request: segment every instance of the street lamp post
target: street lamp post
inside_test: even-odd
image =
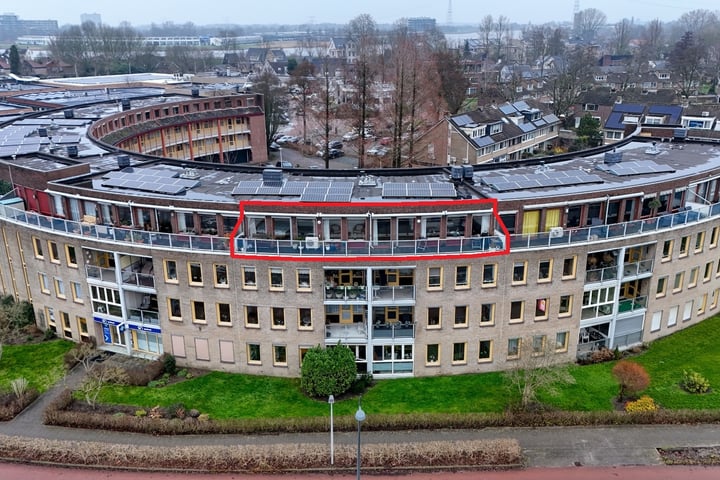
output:
[[[330,462],[332,466],[334,463],[334,426],[333,415],[334,395],[329,395],[328,402],[330,406]]]
[[[366,415],[361,406],[361,401],[362,397],[360,396],[358,400],[358,408],[355,414],[355,418],[357,422],[358,427],[357,444],[357,457],[356,476],[356,480],[360,480],[361,456],[361,426],[362,422],[366,420]]]

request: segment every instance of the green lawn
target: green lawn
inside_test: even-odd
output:
[[[21,377],[27,378],[30,386],[43,392],[63,377],[65,372],[63,361],[64,354],[73,347],[74,343],[64,340],[53,340],[55,341],[24,345],[4,345],[3,354],[0,360],[0,390],[9,390],[11,381]]]
[[[106,388],[100,401],[151,407],[155,405],[167,406],[179,402],[217,418],[253,418],[326,416],[328,408],[326,402],[307,399],[299,390],[299,380],[231,374],[215,372],[208,375],[163,388],[131,387]],[[664,408],[720,408],[720,368],[716,365],[720,354],[720,342],[716,333],[720,328],[720,316],[655,342],[634,360],[646,366],[651,378],[651,385],[647,392]],[[362,399],[367,412],[388,414],[412,413],[502,412],[510,399],[500,373],[380,380]],[[617,392],[617,385],[611,373],[614,362],[593,365],[570,367],[577,384],[566,386],[558,397],[539,395],[542,401],[565,410],[582,411],[610,411],[613,407],[612,401]],[[703,395],[689,395],[678,387],[683,369],[694,369],[710,380],[713,392]],[[338,415],[352,415],[357,407],[356,398],[336,402],[335,410]]]

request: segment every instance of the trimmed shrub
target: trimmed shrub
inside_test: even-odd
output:
[[[697,372],[690,370],[688,371],[684,370],[682,379],[680,383],[681,388],[689,393],[700,394],[707,393],[710,389],[710,382],[703,376]]]
[[[330,395],[339,395],[346,392],[355,380],[357,375],[357,368],[354,354],[347,346],[339,345],[326,348],[318,346],[311,349],[305,355],[301,368],[301,388],[308,395],[312,397],[326,397]]]
[[[653,399],[646,395],[644,395],[638,399],[634,401],[630,401],[625,404],[625,411],[629,413],[636,413],[653,412],[657,410],[658,408]]]
[[[171,375],[175,375],[177,371],[176,360],[174,356],[168,353],[164,353],[159,359],[163,366],[163,373]]]

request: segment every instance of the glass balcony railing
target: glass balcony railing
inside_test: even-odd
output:
[[[345,324],[336,323],[325,325],[326,340],[335,341],[333,340],[354,341],[367,341],[367,328],[365,323],[351,323]]]
[[[625,263],[623,266],[623,278],[628,277],[640,276],[646,274],[652,273],[653,269],[653,263],[654,263],[652,259],[642,260],[643,261]]]
[[[720,216],[720,202],[692,210],[686,210],[676,213],[646,219],[606,225],[602,225],[580,228],[565,229],[531,234],[515,234],[510,236],[510,249],[530,249],[585,242],[590,242],[607,239],[629,237],[645,233],[651,233],[659,230],[673,228],[684,225],[696,223],[701,220],[710,217]]]
[[[237,255],[305,256],[340,257],[345,256],[378,256],[445,255],[492,252],[505,249],[505,237],[501,235],[480,237],[458,237],[392,241],[338,240],[319,240],[315,242],[285,240],[234,238]],[[47,230],[116,243],[135,244],[160,248],[215,252],[230,254],[230,238],[186,233],[177,234],[145,231],[129,228],[90,224],[53,217],[19,209],[6,205],[0,205],[0,218],[41,230]],[[694,223],[708,217],[720,216],[720,203],[652,218],[615,224],[528,234],[515,234],[510,236],[510,249],[530,249],[633,236]]]
[[[432,255],[477,253],[495,251],[503,249],[504,239],[497,236],[490,237],[461,237],[392,241],[342,240],[320,240],[311,243],[303,241],[265,239],[236,238],[236,253],[240,255],[316,256],[330,257],[359,256],[389,256]]]
[[[632,312],[639,309],[643,309],[647,308],[647,296],[638,296],[638,297],[626,299],[620,299],[618,302],[618,314],[624,314],[622,313]]]
[[[121,227],[117,227],[102,225],[95,225],[48,216],[7,206],[0,205],[0,217],[18,223],[24,224],[42,230],[47,230],[105,241],[173,249],[181,249],[207,251],[229,254],[229,238],[205,235],[160,233]]]
[[[386,339],[407,338],[415,338],[415,323],[378,323],[373,325],[373,338],[377,339],[380,338]]]
[[[154,325],[160,325],[159,317],[158,312],[148,310],[134,309],[128,309],[128,321],[145,324]]]

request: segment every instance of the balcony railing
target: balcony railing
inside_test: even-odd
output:
[[[160,325],[159,317],[158,312],[148,310],[134,309],[128,309],[128,320],[133,322],[152,325]]]
[[[650,259],[635,262],[625,263],[623,267],[623,277],[631,277],[643,275],[652,273],[654,261]]]
[[[373,338],[395,339],[396,338],[414,338],[415,334],[415,324],[411,323],[387,323],[383,324],[373,324]]]
[[[647,296],[638,296],[638,297],[626,299],[620,299],[618,303],[618,314],[624,314],[622,313],[632,312],[639,309],[647,309]]]
[[[122,283],[128,285],[133,285],[151,288],[155,288],[155,282],[154,278],[152,274],[148,274],[140,273],[129,271],[124,270],[122,273]]]
[[[204,235],[195,235],[191,233],[176,234],[156,232],[151,232],[129,228],[95,225],[48,216],[7,206],[0,205],[0,218],[4,218],[14,222],[24,224],[38,229],[73,235],[81,235],[89,239],[94,239],[117,243],[131,244],[172,249],[184,249],[198,251],[209,251],[229,254],[229,238]]]
[[[367,299],[365,286],[326,286],[325,291],[325,300],[360,301],[366,301]]]
[[[614,224],[593,226],[589,227],[565,229],[533,234],[514,234],[510,236],[510,249],[530,249],[561,245],[566,245],[584,242],[591,242],[608,239],[628,237],[689,224],[694,224],[705,218],[710,217],[720,216],[720,203],[707,206],[693,210],[687,210],[680,212],[646,219]]]
[[[86,265],[86,272],[87,278],[101,281],[111,283],[117,283],[117,279],[115,269],[109,268],[105,268],[97,266],[91,265]]]
[[[358,323],[340,324],[337,323],[333,324],[325,324],[326,341],[335,341],[339,340],[348,341],[367,341],[367,328],[365,323]]]
[[[415,300],[415,287],[411,285],[405,285],[401,286],[374,286],[372,290],[372,298],[374,302],[385,302],[410,301]]]
[[[504,240],[496,235],[492,237],[454,237],[442,239],[427,239],[392,241],[342,240],[326,240],[309,243],[304,241],[249,238],[236,238],[236,253],[240,255],[313,256],[333,257],[376,256],[440,255],[444,254],[489,252],[503,249]]]
[[[588,270],[586,272],[586,276],[585,283],[594,283],[608,281],[617,279],[617,272],[618,268],[616,264],[612,266]]]
[[[316,256],[330,257],[355,256],[392,256],[458,254],[493,252],[504,249],[505,239],[502,235],[482,237],[459,237],[393,241],[337,240],[326,240],[309,243],[305,241],[235,238],[236,254],[241,255]],[[82,235],[90,239],[171,249],[181,249],[229,254],[229,238],[187,233],[174,234],[100,225],[95,225],[53,217],[0,204],[0,218],[41,230],[46,230],[73,235]],[[627,237],[698,222],[704,218],[720,216],[720,203],[652,218],[621,223],[531,234],[515,234],[510,236],[510,249],[530,249],[561,245],[592,242],[606,239]]]

